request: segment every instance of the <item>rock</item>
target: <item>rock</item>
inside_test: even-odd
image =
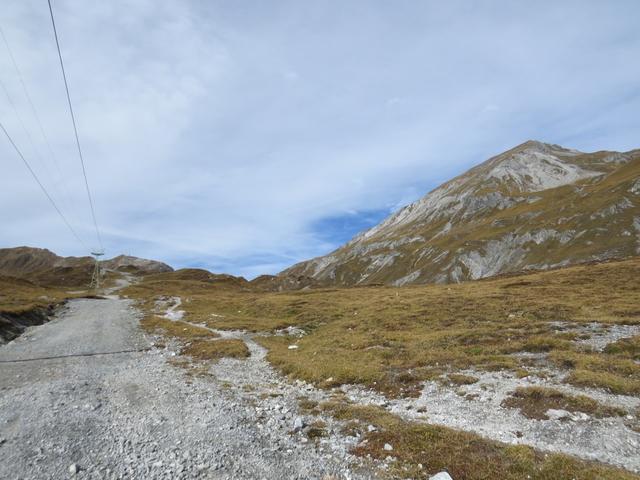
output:
[[[572,417],[571,416],[570,412],[560,409],[550,409],[546,411],[546,416],[551,420],[559,420],[564,419]]]
[[[293,425],[294,432],[298,432],[302,430],[303,429],[305,425],[303,419],[300,417],[296,417]]]
[[[451,476],[446,472],[444,471],[442,471],[433,476],[430,477],[429,480],[453,480]]]
[[[385,442],[383,449],[386,451],[392,451],[393,449],[393,448],[390,444],[386,443]]]
[[[576,412],[571,415],[571,418],[576,421],[586,421],[590,419],[589,415],[583,412]]]
[[[368,425],[367,430],[369,432],[373,432],[377,430],[377,428],[373,425]]]
[[[299,348],[298,345],[289,345],[288,348],[290,350],[298,349]]]
[[[69,466],[68,470],[70,474],[75,475],[80,471],[80,468],[78,464],[77,464],[74,463]]]

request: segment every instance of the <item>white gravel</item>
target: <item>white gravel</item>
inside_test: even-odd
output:
[[[176,357],[176,344],[160,349],[153,346],[155,338],[142,333],[138,326],[139,314],[132,302],[112,295],[105,300],[72,300],[53,322],[26,330],[25,334],[0,349],[0,478],[19,479],[76,478],[203,479],[354,479],[377,478],[389,463],[368,463],[347,453],[360,439],[340,433],[341,424],[331,418],[312,416],[298,410],[300,396],[317,401],[327,400],[331,394],[300,381],[288,382],[265,361],[266,350],[255,342],[253,335],[239,331],[217,331],[224,338],[243,339],[252,354],[247,360],[224,359],[208,368],[208,376],[189,376],[186,370],[171,363]],[[562,374],[550,370],[546,380],[534,376],[518,379],[506,372],[468,372],[481,380],[476,384],[453,388],[427,381],[420,398],[389,400],[376,393],[353,386],[341,387],[350,399],[361,404],[375,403],[402,417],[472,431],[503,442],[528,444],[546,451],[563,452],[640,471],[640,434],[626,427],[624,418],[597,419],[581,416],[536,421],[523,417],[518,410],[501,407],[501,403],[517,386],[546,385],[574,394],[584,393],[601,402],[631,410],[639,408],[640,399],[562,385]],[[168,297],[162,306],[170,320],[182,319],[179,298]],[[312,440],[306,437],[305,428],[319,419],[326,423],[327,436]],[[612,328],[604,335],[610,341],[635,332]],[[600,347],[602,333],[594,331]]]
[[[223,361],[213,369],[213,376],[203,378],[187,376],[185,370],[167,363],[176,354],[169,349],[87,356],[67,356],[89,353],[149,349],[153,340],[138,329],[138,314],[130,301],[111,297],[105,300],[79,300],[70,302],[66,311],[58,318],[42,326],[31,329],[20,338],[0,348],[0,361],[65,356],[61,358],[0,364],[0,440],[0,478],[15,479],[81,478],[104,479],[128,478],[149,479],[272,479],[375,478],[375,473],[346,452],[354,441],[335,432],[318,443],[307,439],[303,432],[292,434],[298,413],[296,397],[306,389],[303,385],[284,382],[265,362],[263,353],[255,343],[248,344],[255,356],[246,361]],[[243,384],[256,384],[256,391],[244,391]],[[274,396],[259,397],[262,390],[271,391]]]
[[[640,434],[627,426],[628,417],[593,418],[587,415],[569,415],[561,419],[538,420],[525,417],[516,409],[504,407],[500,404],[517,388],[536,385],[554,388],[573,395],[579,394],[587,395],[604,404],[622,408],[633,413],[640,405],[640,398],[628,396],[609,394],[600,390],[576,388],[560,383],[565,375],[549,371],[546,379],[533,376],[520,379],[507,372],[487,372],[463,371],[480,379],[476,384],[456,387],[444,386],[437,382],[426,382],[419,398],[390,400],[375,392],[354,386],[342,386],[348,398],[354,402],[384,406],[387,410],[406,419],[426,422],[477,433],[484,437],[507,443],[529,445],[544,451],[565,453],[589,460],[594,460],[640,472]]]

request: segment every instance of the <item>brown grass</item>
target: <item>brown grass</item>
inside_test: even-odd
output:
[[[616,394],[640,395],[640,365],[629,358],[626,353],[619,354],[611,353],[591,353],[567,351],[565,352],[553,352],[549,358],[559,367],[571,370],[566,382],[576,386],[585,387],[600,388]]]
[[[321,405],[324,410],[339,419],[348,422],[351,427],[362,425],[360,432],[363,436],[360,443],[353,451],[356,455],[382,459],[390,454],[398,460],[392,466],[394,476],[409,478],[424,478],[446,469],[454,479],[477,480],[495,478],[503,480],[519,480],[523,479],[540,480],[572,479],[579,480],[636,480],[640,477],[632,473],[558,454],[542,454],[527,446],[511,446],[488,440],[474,434],[457,431],[443,427],[404,421],[379,407],[354,405],[343,401],[333,401]],[[383,446],[387,443],[393,446],[393,452],[384,451]],[[377,430],[369,433],[366,425],[374,425]]]
[[[209,360],[218,360],[222,358],[246,358],[251,355],[246,345],[242,340],[236,339],[221,339],[219,340],[195,340],[181,350],[181,354],[189,356],[196,360],[208,361]]]
[[[618,416],[622,416],[626,414],[624,410],[619,408],[606,406],[596,401],[589,397],[582,395],[577,396],[566,394],[555,389],[537,386],[530,387],[520,387],[509,397],[502,402],[502,405],[511,408],[518,408],[522,414],[529,418],[536,419],[548,419],[546,412],[550,409],[560,409],[572,412],[582,412],[598,418]]]
[[[470,375],[463,374],[449,373],[446,378],[446,383],[449,383],[451,385],[455,385],[459,386],[464,385],[470,385],[478,382],[478,378]]]
[[[605,347],[604,352],[615,355],[622,355],[634,360],[640,360],[640,336],[634,336],[634,337],[622,339],[610,344]]]
[[[539,361],[512,355],[521,352],[536,352],[569,374],[569,381],[577,385],[595,386],[619,393],[640,394],[640,366],[634,363],[635,342],[617,342],[604,352],[584,352],[574,343],[575,333],[560,331],[552,322],[622,324],[640,324],[637,300],[640,296],[640,259],[636,259],[453,285],[433,285],[398,288],[382,287],[327,289],[275,293],[253,292],[246,284],[232,285],[230,281],[199,280],[193,275],[179,277],[168,275],[144,280],[141,284],[129,288],[126,294],[143,301],[152,310],[155,299],[164,295],[181,296],[188,321],[206,324],[213,328],[270,332],[289,326],[301,327],[307,334],[301,338],[274,336],[260,337],[260,342],[269,349],[268,359],[284,373],[326,387],[349,383],[358,383],[390,395],[415,395],[423,381],[443,378],[455,386],[472,383],[475,378],[457,373],[462,370],[510,370],[519,376],[544,374],[536,369]],[[365,440],[354,452],[382,459],[390,454],[382,449],[385,442],[394,446],[392,456],[399,458],[394,471],[399,476],[422,478],[446,468],[454,478],[481,479],[485,478],[550,480],[560,478],[591,479],[639,479],[633,474],[560,455],[545,455],[523,446],[506,446],[474,435],[434,426],[405,422],[379,408],[356,406],[339,400],[321,405],[301,398],[301,408],[313,414],[323,410],[345,421],[347,430]],[[549,409],[549,405],[596,415],[620,414],[585,397],[560,396],[547,391],[539,400],[529,393],[523,401],[525,408]],[[197,340],[193,349],[206,351],[220,341]],[[378,431],[368,432],[368,424],[376,425]],[[247,346],[235,344],[244,354]],[[297,349],[287,348],[295,342]]]
[[[47,307],[52,304],[60,303],[66,299],[79,295],[77,294],[72,294],[62,289],[39,286],[28,281],[11,277],[6,277],[0,276],[0,312],[13,313],[20,313],[29,311],[34,309]]]
[[[305,433],[308,438],[312,440],[328,436],[327,428],[327,424],[321,420],[317,420],[309,425],[306,429]]]
[[[220,335],[205,328],[195,326],[185,322],[179,321],[174,321],[154,315],[148,315],[141,322],[142,327],[146,330],[152,333],[162,333],[168,336],[183,340],[191,340],[205,338],[214,338]]]
[[[575,334],[560,331],[550,323],[556,321],[636,324],[640,322],[636,299],[640,297],[640,258],[630,260],[569,268],[561,270],[451,285],[432,285],[397,288],[383,287],[324,289],[275,293],[254,292],[244,284],[233,285],[230,281],[203,280],[166,274],[153,276],[126,290],[127,295],[146,301],[150,309],[155,298],[164,295],[182,296],[187,320],[219,329],[246,329],[250,331],[272,331],[289,326],[301,326],[308,334],[300,339],[278,336],[261,338],[260,342],[269,349],[268,359],[285,373],[324,386],[352,383],[363,384],[390,395],[415,395],[421,382],[461,369],[522,371],[528,360],[512,356],[518,352],[548,353],[556,365],[572,370],[571,382],[635,394],[639,391],[638,365],[633,366],[627,350],[588,354],[601,361],[575,366],[562,365],[557,359],[586,355],[571,341]],[[584,371],[597,373],[598,377],[585,378]],[[299,346],[295,351],[287,348],[294,342]]]

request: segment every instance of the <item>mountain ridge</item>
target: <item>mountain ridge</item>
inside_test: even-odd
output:
[[[400,285],[415,283],[443,283],[482,278],[512,271],[547,268],[584,262],[619,258],[640,253],[640,179],[640,150],[618,152],[605,150],[589,153],[531,140],[488,159],[437,187],[415,202],[400,209],[372,228],[357,235],[343,246],[326,255],[299,263],[278,274],[281,278],[307,276],[326,286],[344,286],[377,283]],[[610,238],[603,233],[618,233],[617,238]]]
[[[0,248],[0,275],[25,279],[44,285],[81,285],[89,282],[94,266],[95,259],[89,256],[81,257],[62,257],[47,249],[24,246],[8,248]],[[111,259],[100,262],[103,269],[136,273],[144,275],[154,273],[169,272],[174,270],[170,266],[158,261],[123,255],[119,255]]]

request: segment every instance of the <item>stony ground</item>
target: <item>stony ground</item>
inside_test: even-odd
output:
[[[382,406],[390,412],[410,420],[422,421],[477,433],[485,437],[506,443],[528,445],[544,451],[565,453],[589,460],[601,461],[636,472],[640,472],[640,432],[629,427],[638,421],[636,416],[640,406],[640,397],[611,394],[601,390],[572,387],[563,382],[566,374],[546,363],[546,353],[534,354],[542,366],[532,369],[532,375],[519,378],[510,372],[491,372],[465,371],[459,372],[476,378],[478,382],[468,385],[447,385],[437,381],[426,382],[419,398],[389,399],[375,392],[351,385],[342,386],[338,389],[356,404]],[[584,395],[610,407],[616,407],[633,414],[622,416],[596,418],[585,413],[557,410],[550,412],[549,419],[533,419],[523,416],[519,410],[503,406],[502,402],[519,387],[550,387],[570,395]],[[228,382],[230,388],[241,389],[250,387],[249,396],[254,396],[254,390],[265,392],[265,385],[276,385],[283,382],[264,360],[266,351],[254,341],[255,335],[242,332],[212,330],[224,337],[242,339],[249,347],[252,354],[249,360],[225,360],[213,368],[217,377]],[[595,323],[575,327],[580,333],[589,335],[577,341],[600,351],[607,345],[620,339],[640,334],[640,326],[604,325]],[[287,398],[301,395],[316,401],[328,400],[328,394],[303,383],[286,386]],[[165,312],[165,318],[183,320],[180,297],[173,297],[157,303],[158,312]],[[290,327],[285,333],[291,335],[304,335],[304,331]],[[558,326],[568,330],[574,327],[558,322]]]
[[[223,337],[243,340],[252,354],[246,359],[224,359],[213,365],[192,364],[176,354],[180,347],[165,339],[144,334],[138,326],[139,314],[131,301],[112,296],[102,300],[74,300],[50,323],[29,329],[24,335],[0,349],[0,474],[0,478],[40,479],[69,477],[105,479],[130,478],[207,478],[211,479],[278,478],[358,479],[383,477],[393,458],[373,464],[351,456],[348,451],[359,439],[342,434],[340,422],[299,410],[300,398],[320,402],[331,399],[332,392],[284,379],[265,361],[266,350],[255,341],[255,335],[240,331],[215,331]],[[636,471],[640,471],[640,433],[628,427],[626,417],[591,418],[587,415],[560,411],[548,420],[529,419],[500,403],[518,386],[547,385],[572,394],[586,394],[604,404],[632,411],[640,406],[638,398],[577,389],[563,384],[558,372],[549,369],[544,380],[534,375],[518,379],[508,372],[463,372],[479,379],[472,385],[450,386],[428,381],[419,398],[390,400],[362,388],[343,386],[340,391],[359,404],[378,404],[405,418],[450,426],[509,443],[523,443],[547,451],[569,453],[587,459],[595,459]],[[607,343],[637,333],[636,328],[628,330],[590,325],[592,348],[603,348]],[[180,298],[168,298],[156,306],[170,320],[181,320]],[[286,334],[304,334],[293,329]]]
[[[264,360],[260,347],[249,341],[253,356],[241,366],[235,361],[223,361],[204,377],[190,375],[188,370],[172,364],[175,353],[171,348],[153,348],[153,339],[142,334],[138,327],[138,313],[128,300],[111,298],[104,300],[76,300],[54,321],[32,329],[0,350],[0,478],[20,479],[97,478],[185,478],[232,479],[239,478],[375,478],[375,471],[359,463],[346,451],[353,440],[333,432],[326,438],[311,441],[305,434],[305,425],[311,421],[297,413],[297,394],[309,387],[286,383],[273,372]],[[254,384],[254,391],[240,387]]]

